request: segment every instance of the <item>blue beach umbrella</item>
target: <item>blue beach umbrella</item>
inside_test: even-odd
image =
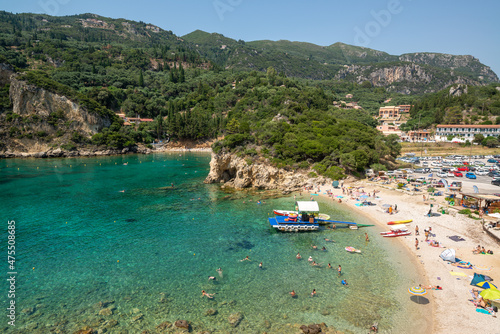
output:
[[[493,284],[489,282],[485,281],[481,282],[480,282],[476,284],[478,286],[484,289],[494,289],[498,290],[498,288]]]

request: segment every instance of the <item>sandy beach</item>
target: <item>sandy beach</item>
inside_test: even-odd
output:
[[[413,195],[368,181],[347,181],[343,184],[344,188],[353,187],[372,195],[376,191],[377,199],[369,198],[377,206],[355,206],[358,201],[342,194],[342,189],[333,189],[328,185],[322,186],[320,190],[321,195],[330,190],[334,196],[344,196],[341,204],[366,216],[375,223],[389,230],[388,221],[414,219],[407,226],[412,233],[411,235],[394,238],[401,246],[406,247],[413,258],[413,262],[420,267],[426,279],[420,283],[424,285],[442,286],[442,290],[428,290],[426,297],[430,303],[418,305],[423,308],[432,308],[433,319],[432,324],[432,333],[500,333],[500,314],[496,317],[478,312],[471,301],[470,284],[474,272],[490,276],[496,285],[500,275],[499,244],[482,230],[481,222],[457,213],[451,209],[449,214],[440,214],[440,207],[446,207],[443,195],[430,201],[423,201],[422,193]],[[472,263],[477,269],[459,269],[438,257],[447,248],[456,249],[456,257]],[[424,230],[431,227],[432,231],[429,240],[434,240],[440,243],[440,247],[430,246],[425,240]],[[473,254],[472,250],[479,245],[493,251],[494,255]],[[397,205],[397,212],[392,215],[383,211],[382,204]],[[431,202],[433,206],[433,212],[440,215],[431,217],[427,216]],[[456,242],[447,237],[456,235],[466,240]],[[369,237],[376,238],[383,237],[372,232]],[[420,234],[416,236],[414,228],[418,225]],[[415,248],[415,237],[419,243],[418,249]],[[465,183],[463,190],[468,191]],[[483,289],[475,287],[480,291]]]

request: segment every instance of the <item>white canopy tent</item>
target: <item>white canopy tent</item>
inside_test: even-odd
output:
[[[304,213],[319,213],[319,206],[317,202],[315,201],[297,201],[296,204],[297,212],[298,210],[299,214]]]

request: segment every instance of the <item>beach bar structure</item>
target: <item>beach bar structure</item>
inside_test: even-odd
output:
[[[466,204],[471,202],[471,199],[475,204],[471,208],[479,209],[483,208],[489,211],[496,209],[500,209],[500,196],[492,194],[468,193],[464,193],[460,193],[462,200],[460,201],[461,205],[465,206]]]

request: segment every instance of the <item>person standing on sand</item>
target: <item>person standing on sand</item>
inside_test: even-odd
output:
[[[426,198],[424,194],[423,196],[423,200],[425,203]]]
[[[419,228],[417,224],[415,230],[415,235],[419,235]]]
[[[418,249],[418,247],[419,243],[417,238],[415,238],[415,245],[417,251]]]

